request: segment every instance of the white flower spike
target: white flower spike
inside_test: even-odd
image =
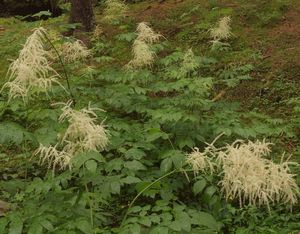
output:
[[[49,60],[51,57],[51,52],[44,49],[44,43],[46,31],[43,27],[34,29],[32,34],[28,38],[23,48],[20,52],[19,56],[10,66],[7,74],[8,76],[8,82],[2,87],[1,91],[7,88],[9,89],[9,100],[19,97],[23,97],[22,98],[25,103],[31,90],[32,91],[35,87],[35,92],[46,92],[51,88],[53,83],[57,83],[60,85],[58,81],[59,74],[51,67]]]

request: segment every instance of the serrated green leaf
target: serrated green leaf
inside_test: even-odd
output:
[[[132,160],[134,161],[125,162],[124,165],[124,167],[129,169],[130,170],[138,171],[139,170],[145,170],[147,169],[143,164],[136,160]]]
[[[146,134],[147,139],[146,140],[147,142],[151,142],[156,140],[160,138],[164,139],[168,139],[168,137],[169,137],[167,133],[162,132],[159,128],[152,128],[147,130],[147,136]]]
[[[163,173],[165,173],[169,172],[172,168],[172,163],[173,163],[171,158],[165,158],[161,163],[160,167],[160,171]]]
[[[154,198],[156,194],[159,194],[161,188],[161,184],[159,182],[157,183],[156,183],[146,190],[144,191],[142,195],[144,196],[148,196],[149,197]],[[136,183],[135,189],[136,187],[137,192],[140,192],[152,182],[141,182],[137,184]]]
[[[5,233],[5,230],[9,222],[8,218],[4,217],[1,217],[0,220],[0,233]]]
[[[76,168],[80,168],[85,162],[92,159],[98,162],[105,162],[105,160],[103,156],[98,152],[92,151],[88,151],[90,152],[85,152],[76,154],[71,160],[71,162]]]
[[[1,122],[0,125],[0,144],[8,144],[12,143],[18,145],[20,145],[22,142],[24,138],[24,136],[27,132],[22,126],[17,123],[11,122]]]
[[[34,220],[32,223],[31,222],[28,230],[28,234],[42,234],[43,232],[43,227],[40,223],[38,219]]]
[[[151,217],[143,216],[145,217],[141,217],[138,222],[143,225],[147,227],[150,227],[152,223],[152,222],[150,218]]]
[[[9,234],[22,234],[23,226],[23,222],[19,216],[17,215],[12,215],[10,218],[11,222],[9,226]]]
[[[115,158],[117,159],[113,159],[106,164],[106,166],[105,170],[108,172],[110,172],[114,170],[119,171],[123,168],[124,162],[121,158]]]
[[[182,228],[182,223],[179,221],[176,220],[172,222],[171,223],[169,226],[169,228],[175,231],[176,231],[180,232]]]
[[[139,206],[135,206],[129,209],[129,213],[136,213],[141,211],[142,209],[143,208]]]
[[[43,218],[40,222],[43,227],[47,230],[51,232],[52,230],[53,232],[54,228],[52,224],[49,220],[44,219]]]
[[[144,151],[141,150],[136,148],[133,148],[125,152],[125,157],[128,159],[134,159],[139,160],[141,159],[146,155]]]
[[[139,178],[132,176],[127,176],[126,178],[122,178],[121,181],[121,183],[130,184],[142,182],[141,181]]]
[[[173,163],[175,168],[179,169],[180,167],[181,169],[186,159],[185,155],[183,154],[175,154],[177,155],[173,155],[171,158],[171,159]]]

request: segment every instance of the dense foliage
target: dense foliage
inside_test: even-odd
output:
[[[10,209],[0,219],[0,233],[160,233],[291,233],[300,229],[299,204],[295,202],[293,209],[283,202],[258,205],[247,198],[242,203],[233,196],[225,197],[221,187],[222,173],[195,169],[187,163],[188,154],[196,150],[201,152],[213,145],[219,149],[239,139],[264,140],[291,139],[296,136],[295,126],[299,123],[298,118],[288,121],[270,116],[256,109],[248,111],[241,104],[221,98],[224,93],[239,87],[240,83],[251,80],[256,68],[253,63],[238,63],[231,61],[232,55],[238,52],[238,47],[231,46],[240,38],[231,39],[230,27],[223,24],[230,22],[227,11],[220,11],[209,24],[198,25],[203,53],[186,45],[174,44],[171,37],[151,31],[152,39],[141,35],[141,29],[136,31],[136,22],[118,17],[100,24],[93,34],[87,35],[91,44],[89,51],[81,42],[72,38],[60,37],[51,22],[21,23],[32,29],[42,24],[46,29],[37,40],[41,43],[38,54],[49,62],[38,63],[34,58],[22,57],[22,50],[16,66],[24,65],[31,66],[30,77],[24,78],[28,69],[11,67],[6,78],[1,80],[0,115],[0,159],[6,165],[1,169],[0,198],[10,203]],[[21,95],[12,95],[13,86],[6,83],[13,75],[26,82],[26,92]],[[71,155],[67,161],[52,160],[49,156],[53,151],[41,151],[41,145],[51,150],[54,145],[58,157],[66,157],[61,151]],[[275,146],[275,153],[263,155],[279,164],[284,149]],[[48,76],[47,69],[55,75],[55,82],[43,86],[35,85]],[[103,33],[101,27],[115,28],[119,33],[109,37]],[[5,50],[15,59],[19,56],[13,42]],[[293,99],[288,103],[299,112],[299,99]],[[86,140],[87,135],[101,126],[102,135],[95,131],[93,138]],[[198,9],[194,7],[180,15],[183,19]],[[68,24],[62,21],[60,30],[77,26]],[[296,173],[297,166],[291,165],[291,173]],[[143,28],[149,33],[149,23]],[[26,37],[33,33],[26,29]],[[134,48],[142,43],[142,49]],[[37,74],[35,82],[32,77]],[[78,128],[76,121],[82,125]]]

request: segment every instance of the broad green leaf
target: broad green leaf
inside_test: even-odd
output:
[[[160,223],[161,218],[160,217],[159,215],[153,214],[150,216],[150,218],[153,223],[158,223],[156,224]]]
[[[141,159],[146,155],[144,151],[141,150],[136,148],[133,148],[131,149],[126,152],[125,153],[125,157],[128,159],[134,159],[139,160]]]
[[[39,18],[43,16],[51,16],[52,14],[49,10],[47,11],[41,11],[31,16],[36,17],[38,17]]]
[[[108,172],[110,172],[114,170],[116,171],[120,171],[123,168],[124,162],[121,158],[115,158],[117,159],[113,159],[109,161],[106,165],[105,170]]]
[[[88,151],[90,152],[85,152],[77,154],[71,159],[71,163],[77,168],[79,168],[87,161],[92,159],[98,162],[105,162],[105,160],[103,156],[98,152],[92,151]]]
[[[175,215],[175,220],[180,222],[181,224],[181,229],[185,231],[190,232],[191,228],[191,219],[187,213],[182,211],[178,211],[180,212],[175,212],[174,217]]]
[[[200,180],[195,183],[194,182],[193,189],[193,193],[196,195],[202,192],[204,189],[206,185],[206,180],[204,179],[202,179]]]
[[[190,138],[189,137],[185,137],[185,138],[180,139],[177,141],[180,149],[182,149],[187,146],[190,148],[194,147],[195,146],[195,142]]]
[[[154,196],[159,193],[161,188],[161,184],[158,182],[157,182],[146,190],[144,191],[142,195],[147,196],[152,198],[156,197]],[[141,182],[137,184],[136,183],[135,189],[136,187],[137,192],[140,192],[150,184],[152,182]]]
[[[175,231],[176,231],[180,232],[182,229],[182,223],[180,221],[176,220],[172,222],[171,223],[169,226],[169,228]]]
[[[52,144],[52,145],[56,143],[57,139],[57,132],[55,131],[51,128],[47,127],[42,127],[44,128],[37,129],[34,133],[35,138],[36,136],[37,141],[45,146],[48,146]]]
[[[110,186],[111,188],[111,192],[114,194],[120,194],[120,182],[116,181],[112,181],[114,182],[111,182]]]
[[[141,234],[141,230],[140,225],[139,226],[136,222],[134,225],[133,223],[130,227],[130,232],[128,233],[133,234]]]
[[[121,183],[130,184],[142,182],[141,181],[139,178],[132,176],[127,176],[126,178],[122,178],[121,181]]]
[[[219,230],[220,226],[220,225],[211,214],[204,212],[199,211],[199,212],[196,213],[192,215],[192,223],[201,226],[207,227],[214,230]]]
[[[169,229],[166,227],[156,227],[152,230],[151,230],[149,234],[168,234],[169,233]]]
[[[93,234],[91,225],[87,220],[83,219],[79,219],[81,220],[77,220],[76,223],[76,227],[81,231],[86,234],[91,234],[92,232]]]
[[[51,232],[52,230],[53,232],[54,228],[52,224],[49,220],[44,219],[43,218],[40,222],[43,227],[47,230]]]
[[[132,160],[134,161],[129,161],[124,163],[124,167],[129,169],[130,170],[138,171],[139,170],[145,170],[147,169],[143,164],[136,160]]]
[[[174,165],[176,169],[182,168],[183,165],[186,159],[185,155],[181,153],[180,153],[173,155],[171,158]]]
[[[145,217],[141,217],[138,222],[143,225],[149,227],[151,226],[152,222],[150,218],[151,217],[143,216]]]
[[[203,194],[203,201],[208,204],[210,200],[213,196],[217,190],[216,187],[212,186],[210,186],[206,188]]]
[[[85,162],[85,166],[88,171],[93,174],[97,173],[96,172],[97,166],[97,162],[93,160],[89,160]]]
[[[129,213],[136,213],[141,211],[142,209],[143,208],[139,206],[135,206],[129,209]]]
[[[170,158],[165,158],[161,163],[160,167],[160,171],[163,173],[165,173],[169,172],[172,168],[172,159]]]
[[[155,140],[160,138],[164,139],[168,139],[168,134],[167,134],[163,132],[158,128],[150,128],[152,129],[148,129],[146,137],[147,137],[146,141],[149,142],[155,141]]]

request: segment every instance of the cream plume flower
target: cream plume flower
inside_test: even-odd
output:
[[[54,170],[58,165],[59,169],[63,170],[67,168],[71,169],[71,163],[70,165],[71,158],[74,156],[69,152],[64,150],[59,150],[57,149],[58,145],[52,146],[48,146],[48,147],[41,144],[40,144],[39,148],[35,151],[35,155],[39,155],[40,159],[39,163],[42,164],[48,164],[48,168],[52,167]]]
[[[232,35],[231,30],[231,25],[230,27],[231,19],[229,16],[227,16],[222,18],[219,21],[218,26],[209,30],[211,38],[215,41],[227,40]]]
[[[86,151],[93,150],[91,151],[103,150],[107,146],[108,142],[107,131],[104,127],[102,123],[98,126],[96,123],[97,116],[94,111],[97,110],[102,110],[97,108],[91,108],[90,105],[86,108],[79,110],[75,110],[71,108],[72,102],[67,102],[62,109],[63,112],[59,118],[59,121],[62,122],[66,120],[70,123],[62,139],[63,142],[76,142],[78,150],[83,151],[88,150]]]
[[[221,178],[220,182],[221,190],[226,199],[238,199],[241,207],[246,204],[258,205],[256,206],[266,205],[269,209],[271,203],[282,202],[286,204],[293,205],[297,203],[299,194],[299,189],[295,180],[294,175],[290,173],[289,165],[297,163],[288,162],[282,159],[280,163],[276,164],[270,160],[264,158],[271,153],[270,146],[273,144],[265,142],[265,140],[253,142],[251,141],[245,142],[239,139],[230,145],[218,149],[213,146],[213,143],[208,145],[202,153],[196,147],[193,152],[187,155],[187,161],[197,173],[201,172],[205,173],[209,172],[213,173],[217,167],[220,171],[218,174]]]
[[[149,23],[145,22],[142,22],[138,24],[137,29],[136,31],[138,35],[137,40],[142,41],[146,43],[151,44],[155,43],[159,41],[161,37],[164,37],[161,34],[155,33],[151,27],[150,28]]]
[[[104,33],[102,28],[98,25],[97,25],[94,30],[93,33],[93,38],[96,39],[100,39],[103,34]]]
[[[160,37],[162,37],[162,35],[155,33],[148,25],[148,23],[143,22],[138,24],[137,29],[137,33],[138,35],[136,39],[133,44],[132,52],[134,57],[126,66],[126,67],[130,69],[135,68],[140,68],[146,66],[151,66],[153,63],[155,59],[156,53],[151,49],[150,45],[154,43],[159,41]]]
[[[181,72],[185,74],[189,72],[195,71],[199,66],[195,58],[195,56],[191,48],[187,50],[187,51],[184,55],[182,64],[181,68]]]
[[[104,10],[104,18],[103,16],[104,21],[111,23],[112,22],[116,20],[119,20],[123,18],[128,9],[127,5],[123,2],[119,0],[106,0],[105,3],[106,7]]]
[[[82,41],[78,40],[77,40],[73,42],[65,42],[61,47],[61,51],[65,61],[69,63],[75,62],[76,61],[84,60],[85,59],[91,55],[91,51],[87,49],[87,48]]]
[[[215,171],[215,167],[217,166],[215,162],[213,162],[211,155],[211,149],[208,145],[203,152],[200,152],[199,148],[195,147],[192,152],[186,155],[187,157],[187,163],[191,166],[194,171],[195,176],[200,172],[207,173],[211,173],[211,174]]]
[[[135,40],[133,44],[133,48],[132,50],[134,58],[133,56],[133,58],[127,65],[128,68],[140,68],[146,66],[151,66],[153,63],[155,59],[156,54],[152,51],[150,47],[146,42],[138,40]]]
[[[41,164],[47,163],[49,167],[53,166],[53,171],[57,165],[61,169],[72,168],[71,159],[78,153],[92,151],[101,151],[105,149],[109,142],[108,137],[108,131],[104,128],[103,123],[99,124],[96,124],[97,116],[94,110],[102,110],[97,108],[91,108],[90,105],[86,108],[79,110],[74,110],[71,106],[73,101],[70,101],[66,103],[56,103],[60,105],[63,105],[62,109],[62,113],[59,118],[60,123],[67,120],[69,125],[65,133],[61,136],[57,145],[47,147],[42,145],[36,150],[35,155],[39,155]]]
[[[268,156],[271,152],[270,147],[271,144],[264,141],[262,142],[258,141],[254,142],[249,141],[246,143],[239,140],[228,146],[223,151],[218,152],[218,158],[222,165],[223,171],[221,174],[223,178],[220,182],[221,187],[226,199],[238,199],[241,206],[247,202],[258,206],[263,205],[269,206],[270,203],[279,202],[281,201],[287,204],[294,205],[297,201],[297,195],[299,195],[299,190],[294,179],[294,175],[290,174],[289,162],[283,162],[279,164],[276,164],[264,157]]]
[[[51,88],[53,83],[57,83],[60,85],[57,78],[59,77],[58,73],[50,66],[49,58],[51,57],[51,53],[44,49],[44,43],[46,31],[43,27],[34,29],[32,34],[28,38],[23,48],[20,52],[19,56],[10,66],[8,72],[8,82],[4,84],[1,90],[8,88],[9,90],[9,100],[19,97],[22,97],[24,103],[29,94],[29,92],[36,88],[36,92],[47,92],[47,90]]]

